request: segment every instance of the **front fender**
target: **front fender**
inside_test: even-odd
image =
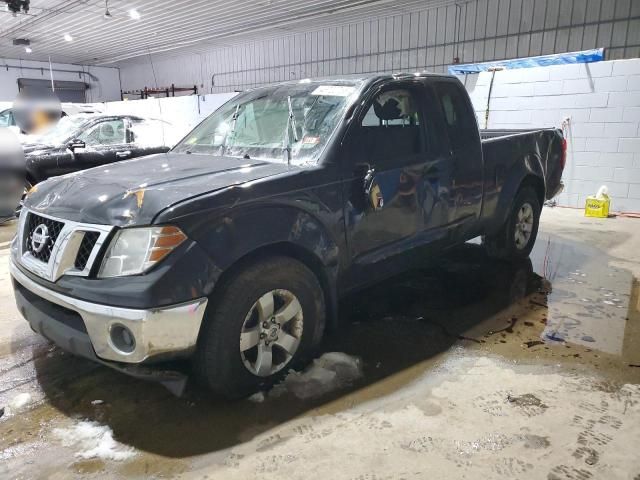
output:
[[[190,235],[208,254],[216,268],[212,270],[215,274],[210,283],[216,285],[222,276],[241,261],[248,258],[257,259],[262,255],[279,254],[289,255],[302,261],[314,271],[325,291],[325,299],[327,307],[329,324],[335,327],[337,320],[337,280],[340,269],[340,250],[338,238],[341,232],[332,232],[328,225],[338,225],[337,213],[326,210],[310,212],[302,208],[290,205],[271,205],[238,208],[227,211],[224,215],[212,222],[205,225],[201,223]]]
[[[317,217],[302,209],[289,206],[266,206],[241,209],[237,211],[231,210],[223,216],[205,227],[201,226],[193,235],[197,243],[208,252],[215,264],[219,266],[221,271],[226,270],[239,260],[254,251],[275,244],[291,244],[303,249],[311,254],[324,266],[328,268],[338,265],[339,255],[338,245],[330,231]]]

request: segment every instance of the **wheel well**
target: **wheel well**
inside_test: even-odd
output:
[[[533,188],[536,191],[541,208],[544,204],[545,198],[545,189],[544,182],[539,177],[532,175],[528,175],[522,181],[518,191],[528,186]]]
[[[330,328],[336,324],[337,320],[337,303],[335,292],[331,285],[326,271],[324,266],[316,256],[307,250],[295,244],[285,242],[281,242],[261,247],[252,251],[237,260],[221,274],[212,293],[214,295],[221,290],[224,285],[239,272],[248,266],[272,256],[284,256],[292,258],[303,264],[312,271],[318,280],[323,290],[327,318],[326,326]]]

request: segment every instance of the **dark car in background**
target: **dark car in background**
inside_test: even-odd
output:
[[[147,119],[130,115],[78,114],[61,118],[56,125],[43,135],[28,137],[27,142],[23,145],[26,159],[26,186],[29,187],[51,177],[109,164],[119,161],[151,154],[167,152],[171,145],[171,125],[161,120]]]

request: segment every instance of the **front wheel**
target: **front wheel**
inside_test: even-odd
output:
[[[536,191],[530,187],[524,187],[517,194],[511,211],[507,220],[503,226],[496,234],[484,237],[483,241],[489,255],[500,258],[524,258],[528,257],[535,243],[538,231],[541,207]]]
[[[282,378],[289,369],[302,366],[322,337],[325,312],[323,291],[315,275],[304,264],[287,257],[275,257],[247,266],[225,283],[212,299],[203,325],[194,359],[195,372],[201,382],[214,392],[229,398],[238,398],[252,393],[261,388],[267,388]]]

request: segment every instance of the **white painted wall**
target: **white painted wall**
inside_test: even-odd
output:
[[[607,60],[640,57],[640,0],[471,0],[460,3],[458,15],[454,4],[430,9],[426,5],[423,9],[380,18],[364,18],[360,21],[310,30],[302,30],[272,34],[256,41],[224,39],[228,46],[214,45],[199,45],[179,51],[150,56],[142,56],[120,64],[124,91],[146,87],[189,86],[198,85],[201,93],[226,92],[287,80],[332,75],[427,70],[444,73],[457,56],[461,63],[478,62],[565,52],[604,47]]]
[[[595,194],[601,185],[607,185],[612,199],[612,209],[618,211],[640,211],[640,58],[583,64],[496,71],[490,105],[488,128],[522,128],[561,127],[564,118],[570,117],[568,160],[563,180],[566,186],[558,201],[562,205],[584,207],[586,196]],[[465,83],[472,100],[481,128],[485,127],[485,116],[491,73],[486,72],[459,78]]]
[[[54,80],[84,81],[90,85],[86,93],[87,102],[99,102],[120,100],[120,81],[118,68],[86,66],[53,63],[52,69],[71,70],[78,72],[89,72],[97,78],[97,80],[92,79],[87,75],[81,75],[74,73],[53,72]],[[17,78],[50,79],[49,64],[44,62],[0,58],[0,102],[13,102],[18,93]],[[43,70],[32,70],[25,67],[34,67]],[[7,68],[6,65],[24,68]]]

